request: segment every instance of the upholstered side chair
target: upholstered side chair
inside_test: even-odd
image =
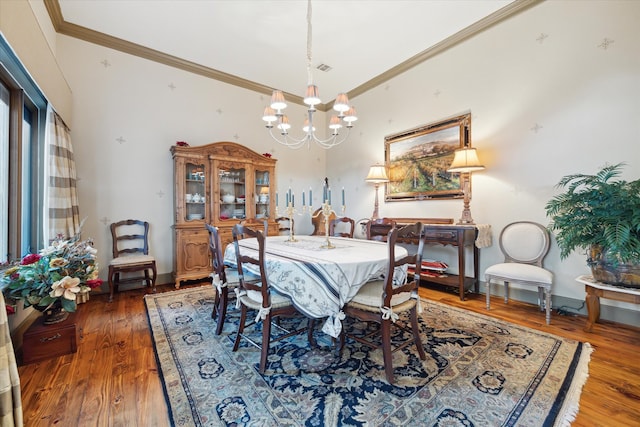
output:
[[[550,238],[549,231],[540,224],[528,221],[519,221],[506,225],[500,233],[499,245],[504,257],[504,262],[490,266],[485,270],[486,292],[486,309],[490,310],[490,292],[492,283],[505,285],[504,296],[504,302],[508,303],[510,283],[538,287],[538,300],[541,311],[546,309],[546,323],[550,324],[551,314],[551,289],[553,282],[553,273],[543,267],[543,261],[549,250],[550,244]]]

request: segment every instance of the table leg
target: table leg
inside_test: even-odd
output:
[[[594,323],[595,323],[599,320],[600,312],[600,305],[599,296],[595,293],[593,288],[586,286],[586,302],[588,314],[588,318],[586,326],[584,330],[587,332],[591,332]]]

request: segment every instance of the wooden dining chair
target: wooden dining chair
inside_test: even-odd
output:
[[[330,221],[329,228],[329,232],[330,236],[354,238],[355,222],[352,218],[342,216],[344,217],[339,217],[334,219]],[[340,224],[348,224],[348,228],[346,232],[344,231],[340,231],[336,232],[337,226],[340,230]],[[344,230],[344,227],[341,228]]]
[[[223,256],[221,239],[219,235],[218,228],[209,224],[204,224],[209,234],[209,246],[212,268],[212,272],[210,276],[212,279],[212,285],[216,291],[215,299],[211,317],[217,321],[216,331],[216,335],[220,335],[222,331],[227,313],[227,309],[229,301],[229,289],[234,290],[239,284],[238,274],[237,269],[225,265]]]
[[[390,230],[396,227],[396,221],[392,219],[388,218],[377,218],[369,221],[366,225],[366,235],[368,240],[387,241],[387,237]]]
[[[319,212],[323,209],[318,207],[311,215],[311,221],[314,228],[311,235],[325,236],[326,232],[325,218],[323,214]],[[333,212],[331,212],[328,219],[330,221],[336,218],[336,214]]]
[[[240,224],[253,229],[258,229],[262,228],[265,238],[268,234],[268,221],[266,220],[262,220],[255,218],[248,218],[243,220],[238,224]]]
[[[238,350],[241,338],[245,339],[255,346],[261,349],[259,372],[265,373],[270,344],[308,330],[310,344],[313,342],[312,336],[313,322],[308,323],[309,327],[304,327],[288,332],[275,323],[274,326],[283,330],[283,334],[274,338],[271,333],[272,321],[280,317],[291,317],[299,315],[290,298],[271,291],[267,277],[265,255],[265,237],[262,231],[252,229],[237,223],[233,228],[232,232],[237,262],[239,285],[236,291],[241,311],[238,329],[233,348],[234,352]],[[239,243],[241,237],[246,238],[256,238],[258,243],[258,256],[253,256],[241,253]],[[255,325],[262,323],[262,344],[254,341],[244,333],[245,328]],[[246,265],[253,265],[258,267],[260,272],[260,281],[256,283],[247,279]],[[247,310],[256,310],[258,314],[254,321],[247,322]]]
[[[149,254],[149,245],[148,240],[150,223],[140,220],[129,219],[109,224],[112,237],[112,259],[109,264],[108,273],[108,282],[110,291],[109,302],[113,300],[114,291],[117,292],[120,284],[145,281],[147,286],[156,291],[156,281],[157,271],[155,258]],[[140,271],[144,276],[130,276],[121,279],[121,274],[135,273]]]
[[[292,218],[281,216],[282,217],[278,217],[274,220],[278,223],[279,228],[278,228],[280,236],[281,235],[288,235],[293,228],[294,230],[295,222],[295,221],[293,217]]]
[[[426,357],[421,339],[418,321],[419,299],[418,292],[424,244],[424,232],[422,223],[418,222],[399,229],[392,228],[387,237],[389,264],[383,280],[369,282],[361,287],[353,299],[343,307],[343,311],[347,317],[355,318],[367,322],[376,322],[380,327],[367,335],[349,334],[346,330],[341,334],[340,351],[344,348],[346,336],[372,348],[382,348],[385,372],[387,380],[392,385],[394,381],[394,375],[392,361],[392,353],[400,350],[412,343],[416,345],[420,359],[425,361]],[[396,243],[399,238],[413,238],[418,240],[417,252],[396,261],[395,252]],[[391,325],[398,327],[414,338],[392,348],[391,337]],[[397,268],[410,265],[413,271],[404,277],[398,277]],[[410,325],[399,321],[398,316],[402,313],[408,313]]]

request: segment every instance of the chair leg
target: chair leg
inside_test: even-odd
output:
[[[309,344],[311,349],[315,349],[316,347],[316,342],[314,338],[313,333],[315,325],[315,319],[309,318],[308,321],[308,326],[307,335]]]
[[[508,303],[509,295],[509,282],[505,281],[504,284],[505,290],[504,301],[506,305]]]
[[[410,315],[413,335],[416,346],[421,360],[425,360],[426,356],[421,339],[419,326],[418,319],[417,306],[411,310]]]
[[[383,320],[381,323],[382,346],[383,352],[383,358],[386,376],[387,380],[389,384],[394,384],[394,377],[392,359],[390,326],[391,320]]]
[[[245,305],[242,305],[241,309],[241,313],[236,337],[232,351],[237,351],[240,342],[241,336],[244,330],[246,318],[247,316],[247,309]]]
[[[262,322],[262,342],[260,363],[259,372],[264,375],[266,368],[267,359],[269,351],[269,347],[271,330],[271,325],[272,317],[270,313]]]
[[[110,290],[109,302],[113,302],[114,286],[113,278],[114,274],[113,269],[110,265],[108,275],[108,277],[109,290]]]
[[[228,288],[224,287],[221,292],[218,301],[217,315],[218,315],[216,331],[216,335],[220,335],[222,331],[226,317],[228,300]]]
[[[548,326],[550,324],[551,314],[551,293],[550,289],[545,289],[544,294],[545,292],[546,306],[546,322]]]
[[[151,282],[153,290],[151,291],[154,293],[156,293],[156,288],[157,270],[156,266],[155,261],[154,261],[151,268],[152,272],[152,275]]]
[[[489,310],[490,310],[490,290],[491,286],[490,279],[486,281],[486,309]]]

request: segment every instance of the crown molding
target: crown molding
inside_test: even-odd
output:
[[[89,42],[136,56],[239,87],[271,96],[273,88],[162,52],[65,21],[58,0],[44,0],[45,5],[53,26],[57,33]],[[348,92],[349,98],[353,98],[368,91],[474,36],[507,19],[545,0],[517,0],[449,37]],[[305,105],[302,97],[285,92],[286,99],[296,104]],[[315,107],[319,110],[325,112],[332,108],[333,102],[325,104],[320,104]]]

